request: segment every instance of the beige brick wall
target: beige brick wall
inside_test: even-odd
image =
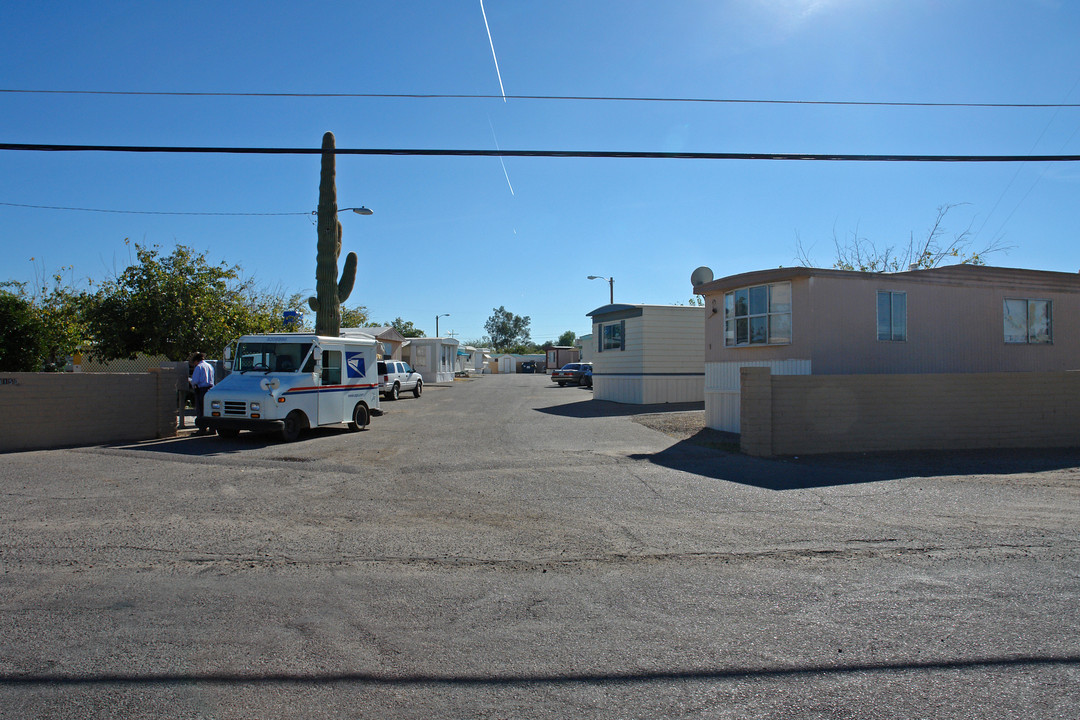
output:
[[[743,451],[755,455],[794,455],[835,452],[1016,447],[1057,447],[1080,446],[1080,372],[774,376],[765,368],[743,368],[741,414]],[[746,394],[749,380],[752,394]]]
[[[176,393],[178,376],[174,370],[166,368],[140,373],[99,374],[67,373],[0,373],[0,452],[117,442],[175,436],[177,420]]]

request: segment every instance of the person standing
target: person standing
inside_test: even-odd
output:
[[[190,381],[195,398],[195,404],[196,416],[195,423],[200,433],[208,431],[204,418],[204,399],[207,392],[213,387],[215,380],[215,372],[212,364],[205,360],[205,355],[201,352],[195,352],[190,362],[194,367],[191,376]]]

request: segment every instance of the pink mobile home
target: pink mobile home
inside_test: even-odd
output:
[[[705,297],[706,424],[716,430],[740,431],[740,375],[742,367],[767,367],[773,375],[832,375],[1054,372],[1080,369],[1080,274],[966,265],[958,265],[896,273],[870,273],[798,267],[750,272],[703,283],[694,290]]]

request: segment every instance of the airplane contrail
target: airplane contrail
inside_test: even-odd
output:
[[[480,5],[486,29],[488,35],[496,71],[504,103],[506,102],[506,96],[499,68],[491,34],[483,4],[483,0],[480,0]]]
[[[499,158],[507,182],[512,195],[516,197],[516,194],[513,188],[506,169],[504,160],[500,154]],[[501,151],[494,128],[493,123],[489,116],[489,125],[491,128],[493,138],[497,151]]]

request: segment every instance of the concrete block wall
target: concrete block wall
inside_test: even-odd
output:
[[[764,367],[742,369],[741,442],[744,452],[755,455],[795,455],[836,452],[1080,446],[1080,372],[777,376]]]
[[[177,421],[177,385],[180,377],[173,368],[161,368],[142,373],[0,373],[0,452],[130,441],[175,436]]]

